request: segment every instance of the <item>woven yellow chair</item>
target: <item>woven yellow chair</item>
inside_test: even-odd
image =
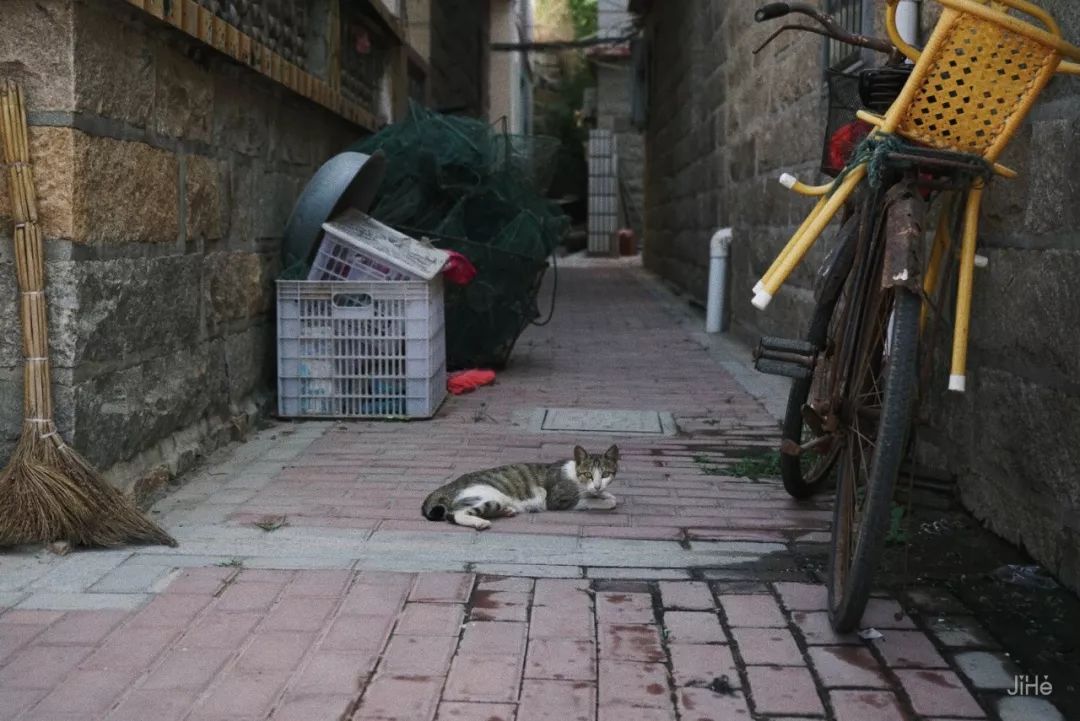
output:
[[[915,64],[904,89],[883,118],[861,111],[858,117],[874,126],[873,137],[893,135],[930,148],[979,156],[1003,177],[1015,177],[1015,173],[996,162],[1052,77],[1058,72],[1080,75],[1080,65],[1064,59],[1080,60],[1080,49],[1063,41],[1058,25],[1046,11],[1024,0],[935,0],[945,7],[929,41],[921,53],[902,40],[896,26],[897,0],[888,0],[887,27],[892,43]],[[780,181],[795,192],[821,198],[754,289],[753,306],[763,310],[868,173],[866,161],[846,169],[833,184],[809,187],[786,173]],[[969,191],[964,217],[950,384],[950,390],[965,390],[966,362],[978,225],[984,182],[977,178]],[[936,281],[946,227],[941,225],[926,278]],[[1033,19],[1038,25],[1009,14],[1012,9]]]

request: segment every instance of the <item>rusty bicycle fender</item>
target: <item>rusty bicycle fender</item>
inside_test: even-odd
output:
[[[885,201],[886,211],[884,260],[882,274],[882,288],[905,287],[917,293],[921,292],[923,267],[920,256],[927,210],[926,204],[912,183],[902,182],[894,186],[887,192]]]

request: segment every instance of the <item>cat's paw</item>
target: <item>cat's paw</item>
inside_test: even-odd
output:
[[[617,505],[617,501],[615,497],[609,493],[595,500],[595,507],[601,510],[614,510]]]
[[[492,525],[491,521],[484,519],[478,519],[473,525],[474,528],[479,531],[483,531],[489,529]]]
[[[502,515],[505,517],[510,518],[514,517],[518,515],[518,510],[514,508],[507,508],[503,510]]]

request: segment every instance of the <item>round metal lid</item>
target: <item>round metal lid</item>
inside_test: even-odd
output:
[[[309,263],[316,249],[316,244],[322,232],[322,224],[344,209],[352,207],[365,212],[369,209],[385,173],[386,159],[380,150],[369,156],[362,153],[347,151],[339,154],[326,161],[309,180],[295,205],[287,223],[284,234],[284,264],[286,268],[300,262]]]

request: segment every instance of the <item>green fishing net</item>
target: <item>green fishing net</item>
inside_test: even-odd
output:
[[[540,316],[536,300],[548,259],[567,231],[569,222],[557,204],[544,198],[556,165],[559,142],[553,138],[509,134],[499,124],[492,126],[476,119],[438,114],[413,104],[407,118],[354,145],[350,150],[368,154],[381,149],[387,158],[387,172],[369,212],[375,218],[416,238],[427,237],[438,247],[456,251],[467,257],[477,269],[477,277],[467,286],[448,285],[446,298],[448,366],[452,369],[505,366],[515,342],[526,327]]]

